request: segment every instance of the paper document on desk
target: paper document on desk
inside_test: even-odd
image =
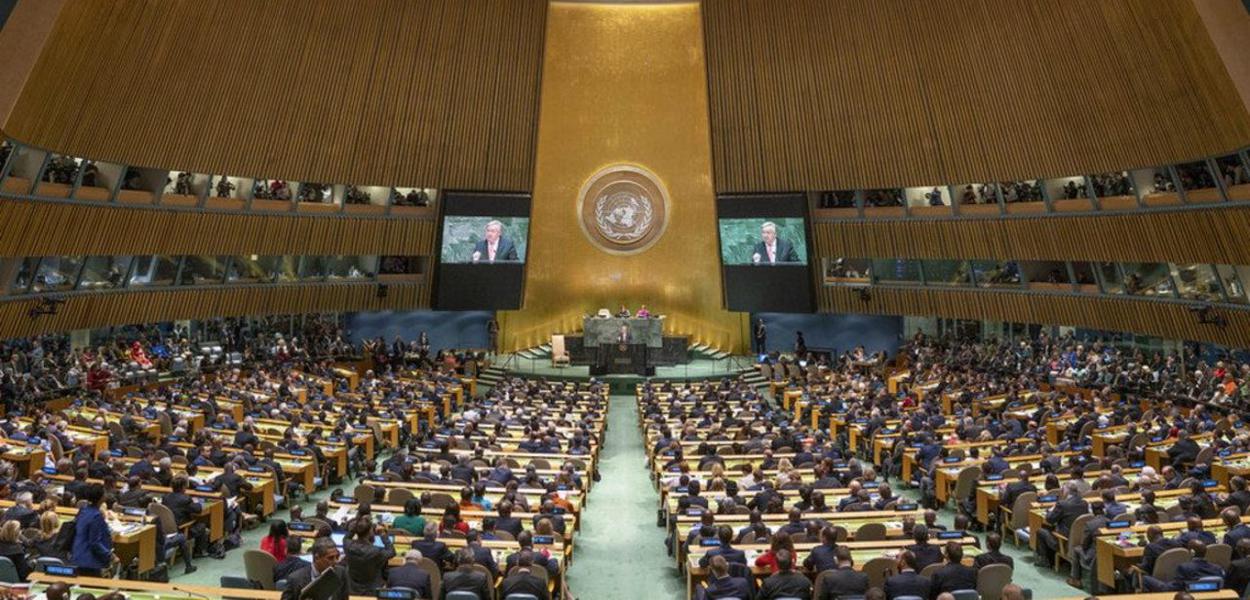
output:
[[[335,513],[333,517],[334,521],[341,523],[347,519],[348,515],[348,508],[345,506],[341,506]]]

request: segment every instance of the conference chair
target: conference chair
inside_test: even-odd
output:
[[[1053,569],[1058,572],[1063,562],[1072,563],[1080,559],[1073,556],[1073,550],[1083,546],[1086,530],[1085,523],[1094,517],[1091,513],[1078,516],[1072,523],[1067,538],[1056,531],[1054,535],[1059,544],[1055,553]]]
[[[1002,536],[1006,539],[1010,539],[1017,546],[1028,544],[1031,533],[1028,529],[1028,511],[1033,502],[1035,502],[1038,496],[1036,492],[1024,492],[1017,497],[1011,509],[1010,519],[1003,519],[1003,527]]]
[[[250,549],[245,551],[243,556],[245,571],[247,579],[258,583],[263,590],[275,590],[274,572],[277,562],[273,556],[266,552],[261,550]]]
[[[566,347],[564,335],[551,335],[552,361],[552,366],[568,366],[570,363],[570,356]]]
[[[387,494],[387,502],[392,505],[398,506],[402,506],[409,500],[413,499],[414,495],[410,489],[396,487],[398,488],[391,488]]]
[[[981,600],[980,594],[975,590],[968,590],[953,590],[951,593],[955,600]]]
[[[0,583],[13,584],[21,583],[20,577],[14,564],[8,557],[0,557]]]
[[[486,598],[481,600],[494,600],[494,599],[498,592],[495,583],[495,578],[488,568],[480,564],[472,564],[472,569],[482,574],[489,585],[490,591],[490,595]]]
[[[977,591],[983,600],[997,600],[1001,597],[1002,589],[1012,581],[1013,573],[1012,567],[1004,564],[992,564],[978,569],[977,580]]]
[[[1151,576],[1162,581],[1170,581],[1174,578],[1177,567],[1191,559],[1191,552],[1185,548],[1172,548],[1162,553],[1156,560]],[[1145,574],[1138,565],[1133,565],[1133,570],[1137,575],[1137,590],[1143,589],[1142,578]]]
[[[824,584],[824,575],[827,573],[833,573],[833,570],[826,570],[817,574],[815,578],[812,593],[812,598],[824,598],[823,588]]]
[[[1232,559],[1232,547],[1227,544],[1220,543],[1208,546],[1206,550],[1206,559],[1210,562],[1217,565],[1226,570],[1228,569]]]
[[[448,592],[444,597],[445,600],[486,600],[479,597],[476,593],[468,591],[459,590],[457,591]]]
[[[878,522],[869,522],[860,526],[857,530],[854,538],[856,542],[867,541],[881,541],[887,539],[887,529],[884,523]]]
[[[921,570],[919,574],[920,576],[928,578],[932,578],[935,573],[943,567],[946,563],[940,562],[928,565]]]
[[[884,587],[885,582],[888,577],[893,574],[895,563],[893,559],[883,556],[871,559],[863,565],[862,572],[869,577],[869,587]]]
[[[366,484],[359,484],[353,491],[353,497],[357,503],[364,503],[373,501],[375,494],[374,488]]]
[[[422,557],[420,561],[417,563],[420,568],[426,572],[430,579],[430,590],[433,598],[441,598],[442,573],[439,565],[430,558],[426,557]]]
[[[531,594],[513,593],[506,596],[504,600],[538,600],[538,597]]]

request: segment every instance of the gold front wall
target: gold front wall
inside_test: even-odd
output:
[[[547,342],[551,333],[580,331],[583,315],[605,306],[615,310],[622,302],[635,310],[641,302],[667,317],[664,333],[690,335],[692,340],[732,351],[742,351],[747,315],[724,311],[717,244],[705,61],[699,4],[605,5],[553,2],[549,7],[544,62],[526,294],[523,309],[500,316],[502,345],[511,350]],[[653,172],[667,188],[671,204],[669,227],[655,245],[640,254],[621,256],[605,253],[590,243],[578,225],[577,196],[585,181],[603,168],[618,163],[637,164]]]

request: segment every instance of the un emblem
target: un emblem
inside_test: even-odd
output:
[[[668,196],[658,178],[644,168],[631,165],[614,165],[598,172],[583,185],[578,198],[579,223],[587,237],[598,247],[606,252],[617,254],[632,254],[646,250],[660,238],[667,224],[669,209]]]

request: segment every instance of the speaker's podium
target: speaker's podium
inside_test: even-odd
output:
[[[635,374],[641,376],[655,376],[655,367],[648,362],[648,345],[644,343],[603,343],[598,346],[594,360],[590,366],[590,374],[596,376],[612,374]]]

